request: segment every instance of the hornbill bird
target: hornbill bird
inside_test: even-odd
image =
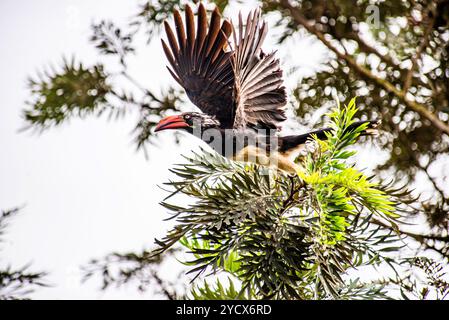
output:
[[[261,20],[260,10],[255,10],[248,15],[245,24],[239,13],[237,30],[228,20],[221,21],[221,15],[216,7],[208,21],[205,7],[200,3],[198,7],[196,26],[192,9],[186,4],[184,22],[178,10],[174,11],[175,34],[166,20],[164,23],[168,44],[162,39],[163,49],[171,67],[166,66],[171,75],[185,90],[188,97],[203,113],[188,112],[163,118],[156,127],[155,131],[170,129],[182,129],[200,138],[225,157],[240,161],[248,161],[270,166],[291,173],[299,172],[300,167],[294,161],[310,136],[315,135],[320,139],[325,139],[330,127],[300,135],[280,136],[281,123],[286,120],[285,107],[287,101],[279,60],[275,58],[275,52],[268,54],[260,49],[267,34],[267,24]],[[364,123],[368,123],[365,134],[373,133],[379,121],[360,121],[352,124],[349,130],[356,128]]]

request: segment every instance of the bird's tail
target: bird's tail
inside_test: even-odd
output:
[[[282,153],[289,153],[292,151],[305,144],[307,140],[312,138],[313,135],[316,135],[318,139],[322,140],[326,140],[326,133],[332,131],[332,128],[325,128],[313,131],[305,134],[297,135],[285,136],[281,138],[281,142],[279,151]],[[348,127],[346,131],[353,131],[364,123],[368,123],[367,128],[359,135],[376,135],[378,132],[378,128],[381,122],[380,120],[372,120],[370,121],[359,121],[355,122]]]
[[[368,122],[367,128],[360,134],[361,136],[372,135],[377,135],[378,133],[378,128],[381,122],[380,120],[372,120],[370,121],[357,121],[351,124],[346,130],[347,131],[352,131],[364,124]],[[316,135],[319,139],[323,140],[326,139],[326,132],[331,132],[333,128],[323,128],[325,129],[321,129],[304,134],[307,136],[306,140],[312,136],[312,135]]]

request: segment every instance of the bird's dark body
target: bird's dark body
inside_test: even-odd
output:
[[[292,172],[296,171],[297,167],[294,161],[308,140],[312,140],[314,136],[322,140],[327,139],[326,133],[332,132],[332,128],[325,128],[298,135],[281,136],[274,130],[261,130],[257,131],[252,129],[237,130],[233,129],[223,129],[217,126],[206,128],[200,132],[201,136],[198,136],[214,150],[226,158],[240,161],[253,162],[266,165],[275,165],[285,171]],[[378,121],[358,121],[350,125],[347,130],[350,131],[354,130],[363,124],[368,123],[367,129],[361,135],[373,134],[379,123]]]
[[[298,171],[298,166],[293,160],[303,145],[314,135],[324,140],[330,128],[321,129],[300,135],[280,136],[278,132],[285,117],[285,108],[287,101],[279,60],[275,58],[275,51],[267,55],[261,48],[267,32],[267,25],[261,18],[259,9],[250,13],[245,22],[239,13],[237,30],[228,20],[222,21],[217,8],[213,11],[209,20],[204,6],[200,3],[198,7],[196,23],[192,9],[186,5],[184,22],[179,11],[174,10],[175,33],[166,21],[167,43],[162,39],[163,49],[170,64],[169,71],[173,77],[185,90],[188,97],[203,113],[189,112],[176,116],[166,117],[159,122],[156,131],[168,129],[183,129],[203,140],[213,149],[227,158],[242,161],[248,161],[276,167],[289,172]],[[352,130],[367,122],[369,129],[376,129],[378,121],[359,121],[347,129]]]
[[[278,140],[278,136],[267,134],[261,134],[253,130],[216,129],[216,131],[209,129],[204,132],[201,139],[209,145],[213,149],[224,157],[232,159],[233,158],[246,147],[251,146],[257,147],[267,152],[277,150],[279,146]]]

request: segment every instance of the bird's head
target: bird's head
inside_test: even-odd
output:
[[[164,118],[160,120],[155,129],[155,133],[156,132],[168,129],[183,129],[191,133],[192,133],[196,130],[200,130],[202,131],[213,128],[219,128],[220,122],[213,117],[206,114],[199,113],[195,112],[186,112],[181,114],[169,116]]]

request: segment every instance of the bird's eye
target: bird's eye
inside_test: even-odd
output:
[[[187,120],[190,119],[190,115],[185,115],[184,118],[185,119]]]

